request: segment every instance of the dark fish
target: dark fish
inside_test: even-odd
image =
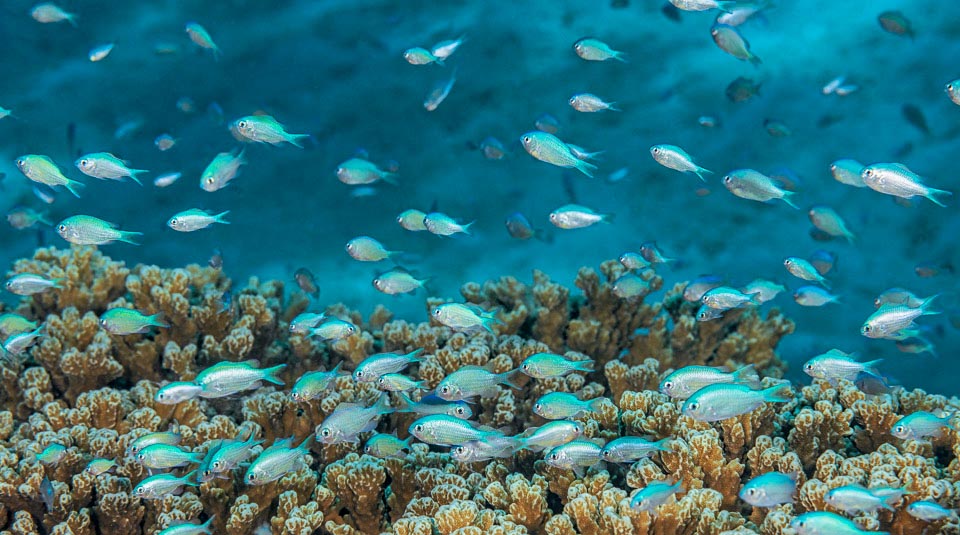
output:
[[[922,132],[927,135],[931,133],[924,115],[920,108],[912,104],[907,103],[903,105],[901,110],[904,117],[910,124],[922,131]]]
[[[825,242],[830,241],[834,239],[834,237],[822,230],[812,226],[809,230],[810,237],[816,241]]]
[[[843,120],[843,116],[831,114],[825,114],[819,118],[816,124],[818,128],[826,128],[838,123]]]
[[[55,491],[50,480],[45,476],[41,481],[39,488],[41,497],[46,507],[48,513],[53,510],[54,506]]]
[[[521,240],[526,240],[535,237],[539,237],[539,231],[535,230],[525,216],[519,212],[514,212],[507,217],[505,223],[507,229],[511,237]]]
[[[544,114],[540,115],[535,122],[535,126],[538,130],[556,135],[560,128],[559,121],[553,116],[545,112]]]
[[[0,189],[5,189],[4,179],[6,178],[6,173],[0,172]]]
[[[915,268],[915,273],[922,278],[930,278],[938,276],[943,272],[953,273],[954,269],[952,265],[948,262],[930,261],[927,261],[916,264]]]
[[[833,269],[838,258],[837,254],[826,250],[819,249],[812,253],[808,260],[823,277]]]
[[[221,313],[231,311],[233,305],[232,292],[229,290],[225,290],[221,295],[219,299],[221,304]]]
[[[765,119],[763,125],[769,135],[773,137],[786,137],[791,135],[792,133],[788,126],[781,121],[774,119]]]
[[[680,10],[670,2],[665,2],[661,8],[661,12],[666,18],[670,20],[678,23],[682,22]]]
[[[761,83],[742,76],[737,78],[728,85],[725,91],[727,98],[733,102],[744,102],[749,100],[759,94]]]
[[[789,191],[799,191],[801,184],[801,178],[796,172],[789,168],[785,167],[778,167],[770,171],[767,175],[775,181],[778,186]]]
[[[912,23],[899,11],[892,10],[881,13],[878,17],[878,21],[881,27],[889,33],[901,36],[909,36],[912,40],[915,36],[912,26]]]
[[[615,9],[621,9],[629,7],[629,0],[611,0],[611,7]]]
[[[315,282],[315,276],[306,268],[302,267],[297,269],[294,275],[295,280],[301,290],[315,298],[319,296],[320,291]]]
[[[208,265],[212,268],[218,270],[222,269],[223,265],[223,257],[221,251],[218,249],[214,249],[213,253],[208,261]]]
[[[858,389],[869,395],[882,395],[894,392],[897,388],[888,377],[879,376],[869,372],[862,371],[855,377],[854,382]]]

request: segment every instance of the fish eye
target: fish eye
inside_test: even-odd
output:
[[[209,184],[213,184],[215,181],[214,177],[211,176],[206,179],[206,182]]]
[[[527,363],[523,363],[521,367],[524,371],[529,371],[530,367],[531,366]]]
[[[138,460],[139,460],[142,462],[145,458],[144,454],[143,453],[139,453],[137,456]]]
[[[444,386],[440,388],[440,391],[445,394],[450,392],[450,387],[448,386]]]
[[[898,434],[902,434],[904,431],[905,430],[903,425],[896,425],[894,429],[894,433]]]
[[[530,136],[524,136],[522,140],[525,143],[530,143],[532,140]]]
[[[218,460],[214,461],[211,465],[212,468],[219,471],[222,467],[222,461]]]
[[[421,424],[419,424],[414,427],[415,432],[420,433],[422,433],[424,429],[423,425]]]
[[[164,400],[166,396],[166,394],[162,392],[159,392],[157,395],[157,399],[160,401]],[[101,320],[101,324],[103,324],[103,320]]]
[[[789,259],[785,259],[784,264],[786,266],[792,265],[793,261],[792,260],[788,258]]]
[[[804,370],[808,370],[808,371],[813,369],[813,365],[809,363],[808,363],[804,365]]]
[[[80,162],[79,162],[82,167],[86,167],[89,163],[90,162],[86,159],[81,159]]]
[[[865,325],[862,327],[862,331],[866,333],[871,331],[871,326],[869,325]]]
[[[433,312],[435,316],[440,316],[441,312],[440,308],[438,307],[439,308],[435,308]]]
[[[364,446],[364,453],[370,454],[371,453],[373,448],[372,447],[371,445],[368,445]]]
[[[551,453],[549,457],[550,457],[550,460],[555,461],[559,459],[559,455],[556,453]]]
[[[869,177],[873,176],[874,172],[872,169],[868,169],[864,170],[864,175],[868,177]]]
[[[692,404],[688,405],[688,409],[691,411],[697,411],[699,407],[699,404],[697,403],[690,403]]]
[[[569,99],[569,103],[571,104],[575,104],[577,100],[576,97],[572,97]]]
[[[107,324],[107,320],[104,318],[100,318],[99,322],[101,326],[104,326],[104,328]]]
[[[757,494],[757,490],[754,488],[749,488],[748,490],[747,488],[746,494],[750,496],[753,496]]]
[[[658,154],[660,152],[660,148],[658,147],[655,147],[651,149],[654,154]]]
[[[174,226],[178,225],[179,223],[178,219],[177,218],[173,218],[170,220],[170,224]]]
[[[66,225],[61,224],[61,225],[58,226],[58,231],[61,232],[65,232],[67,228]]]
[[[240,128],[245,128],[247,125],[246,121],[241,121],[238,121],[237,126]]]
[[[732,182],[732,178],[730,176],[726,176],[722,179],[725,184],[729,184]]]
[[[459,415],[464,415],[466,412],[464,408],[462,407],[456,407],[455,412]]]
[[[539,413],[541,412],[543,407],[541,403],[536,403],[534,407],[535,412]]]
[[[356,378],[358,378],[363,377],[364,373],[363,370],[356,370],[355,373]]]
[[[673,388],[673,386],[674,386],[672,381],[665,381],[663,384],[664,389],[669,390]],[[702,313],[700,314],[704,315],[706,314]]]
[[[18,167],[22,167],[26,164],[25,160],[21,159],[17,159],[16,163]]]
[[[611,457],[612,453],[612,451],[604,449],[604,450],[601,451],[601,456],[605,458],[605,459],[609,459]]]
[[[138,495],[143,495],[145,492],[145,488],[141,487],[137,487],[134,492]]]
[[[331,432],[329,428],[325,428],[321,430],[321,435],[324,437],[329,437],[331,434]]]

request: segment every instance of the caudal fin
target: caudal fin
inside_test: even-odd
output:
[[[793,391],[789,381],[781,384],[775,385],[762,391],[764,401],[769,402],[788,402],[793,400]]]
[[[576,163],[574,164],[577,169],[590,178],[594,177],[593,171],[597,170],[597,166],[585,161],[577,159]]]
[[[787,204],[795,209],[800,209],[794,202],[791,198],[797,193],[790,191],[784,191],[781,199]]]
[[[755,389],[760,387],[760,381],[759,376],[752,363],[733,372],[734,383],[743,384]]]
[[[285,385],[284,381],[277,376],[282,370],[286,368],[287,364],[281,364],[270,368],[262,369],[263,375],[261,379],[277,385]]]
[[[139,245],[141,244],[133,239],[144,234],[142,232],[128,231],[120,231],[120,235],[116,240],[134,245]]]
[[[938,205],[942,207],[946,207],[941,198],[951,196],[954,194],[950,191],[932,188],[928,188],[928,190],[924,197]]]

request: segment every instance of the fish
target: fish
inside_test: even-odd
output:
[[[622,111],[616,107],[616,103],[604,101],[602,98],[590,93],[580,93],[572,96],[568,102],[573,109],[580,112],[588,113],[592,113],[604,111]]]
[[[168,151],[174,147],[178,141],[170,135],[165,133],[159,135],[154,139],[154,143],[158,150],[162,152]]]
[[[125,452],[125,457],[136,456],[142,450],[150,445],[157,444],[177,445],[181,442],[182,434],[171,431],[165,431],[161,432],[153,432],[145,434],[131,441]]]
[[[562,377],[567,375],[576,371],[589,372],[594,371],[594,362],[591,360],[569,360],[564,356],[552,353],[544,353],[540,352],[529,356],[520,365],[519,370],[533,378],[544,379],[554,377]]]
[[[883,291],[874,301],[875,308],[879,308],[885,304],[896,305],[903,305],[912,308],[919,308],[928,298],[920,298],[908,290],[899,287],[895,287]]]
[[[666,438],[653,442],[641,437],[629,436],[625,436],[615,439],[603,446],[601,453],[601,459],[608,462],[619,463],[631,463],[640,459],[651,457],[656,451],[673,451],[669,446],[671,439]]]
[[[829,289],[831,285],[827,279],[823,277],[813,265],[808,261],[802,258],[796,257],[789,257],[784,260],[783,264],[790,274],[800,279],[808,281],[813,281]]]
[[[3,358],[11,355],[15,357],[20,355],[36,342],[41,335],[44,325],[41,325],[32,331],[12,335],[3,342]]]
[[[159,175],[154,179],[153,183],[155,187],[166,187],[170,186],[176,182],[182,177],[182,173],[178,172],[171,172],[165,173]]]
[[[37,328],[37,322],[28,320],[22,316],[14,313],[2,313],[0,316],[0,338],[6,338],[13,335],[31,331]]]
[[[46,465],[56,465],[63,459],[67,451],[66,447],[58,443],[52,443],[47,446],[37,456],[37,460]]]
[[[76,215],[62,220],[56,227],[57,233],[65,240],[76,245],[103,245],[118,241],[134,245],[138,245],[134,238],[143,234],[142,232],[128,231],[120,231],[115,224],[87,215]]]
[[[250,464],[242,480],[248,485],[261,485],[275,481],[289,473],[299,470],[307,465],[304,458],[309,452],[314,439],[314,435],[309,435],[296,447],[291,447],[293,443],[293,437],[278,441],[258,455]]]
[[[316,436],[318,441],[323,444],[333,444],[347,442],[356,443],[360,441],[357,435],[371,431],[375,428],[381,416],[394,412],[385,391],[373,406],[368,407],[355,403],[340,403],[332,413],[316,428]]]
[[[408,209],[397,216],[397,221],[404,229],[415,232],[426,231],[427,229],[424,223],[425,218],[427,214],[421,211],[413,209]]]
[[[429,278],[419,279],[415,277],[403,268],[398,267],[380,274],[372,280],[372,284],[380,292],[390,295],[396,295],[414,292],[423,287],[429,280]]]
[[[576,439],[548,450],[544,455],[544,461],[551,466],[563,469],[573,470],[577,477],[583,477],[585,468],[595,465],[601,461],[601,446],[589,440]]]
[[[690,302],[701,302],[703,295],[713,289],[722,286],[724,282],[723,277],[715,275],[702,275],[687,283],[683,292],[683,300]],[[744,291],[743,293],[752,293]]]
[[[537,452],[565,444],[581,436],[584,431],[584,425],[578,422],[567,420],[556,420],[537,427],[528,427],[518,436],[520,443],[517,448],[518,451],[524,449]]]
[[[394,457],[405,457],[404,450],[409,450],[411,441],[415,437],[411,436],[404,440],[400,440],[396,435],[392,434],[379,433],[369,438],[365,444],[362,453],[383,459]]]
[[[666,256],[656,242],[644,242],[640,248],[640,253],[643,258],[651,264],[655,265],[662,264],[668,264],[676,262],[677,258],[671,258]]]
[[[535,128],[539,131],[554,135],[558,133],[560,129],[560,125],[558,119],[549,113],[543,113],[535,121]]]
[[[425,381],[419,380],[415,380],[405,375],[397,373],[383,374],[378,380],[377,385],[378,389],[382,391],[393,392],[406,392],[412,390],[428,389],[425,385]]]
[[[862,177],[862,173],[865,167],[864,165],[857,161],[852,159],[842,159],[834,161],[830,165],[831,175],[840,183],[860,188],[867,187]]]
[[[508,458],[513,456],[520,443],[516,437],[500,435],[490,435],[481,440],[472,440],[453,447],[450,454],[453,459],[461,463],[482,462],[497,458]]]
[[[199,463],[202,458],[200,453],[183,451],[178,446],[161,443],[155,443],[144,447],[135,456],[136,460],[146,468],[154,470],[163,470],[175,468],[187,465],[193,463]]]
[[[359,330],[356,326],[349,322],[335,318],[328,318],[316,327],[309,333],[313,336],[318,336],[326,341],[337,340],[343,339],[356,334]]]
[[[771,301],[782,292],[786,290],[784,286],[768,280],[760,279],[755,279],[740,289],[743,294],[757,294],[757,301],[761,304]]]
[[[203,49],[212,51],[213,56],[216,61],[223,53],[217,44],[213,40],[209,33],[203,26],[196,22],[188,22],[185,26],[185,30],[191,41]]]
[[[900,36],[906,36],[913,39],[915,35],[911,22],[902,12],[894,10],[890,10],[882,12],[878,15],[877,19],[882,29],[889,33]]]
[[[705,128],[715,128],[721,126],[720,118],[714,116],[708,115],[704,115],[699,117],[698,118],[697,123],[701,126]],[[728,98],[733,99],[728,93]],[[760,87],[757,85],[757,89]]]
[[[196,110],[196,104],[194,100],[189,97],[185,96],[178,99],[175,104],[177,109],[182,112],[186,114],[193,114]]]
[[[454,69],[449,79],[444,81],[440,81],[436,83],[425,98],[423,105],[427,111],[435,111],[444,100],[448,97],[450,92],[456,81],[456,69]]]
[[[952,102],[960,107],[960,79],[949,82],[945,87],[945,91]]]
[[[702,422],[708,422],[719,421],[738,416],[752,411],[766,403],[788,402],[793,400],[793,394],[790,384],[786,382],[761,390],[755,390],[744,384],[734,384],[720,383],[707,386],[697,391],[684,402],[681,411],[684,415]]]
[[[486,311],[476,305],[467,303],[449,303],[435,306],[430,313],[433,319],[455,331],[469,333],[477,332],[483,330],[493,333],[493,325],[504,324],[501,320],[497,318],[498,309]]]
[[[154,399],[157,403],[164,405],[173,405],[199,397],[203,389],[202,387],[191,381],[175,381],[167,384],[158,389],[157,393],[155,394]]]
[[[739,497],[753,507],[774,507],[778,505],[794,503],[797,492],[797,475],[771,471],[753,478],[747,482],[739,492]]]
[[[940,314],[940,311],[932,309],[932,303],[940,294],[936,294],[927,298],[917,307],[911,307],[904,305],[884,304],[865,321],[860,330],[862,335],[871,338],[878,338],[895,339],[906,331],[915,327],[914,320],[920,316]]]
[[[721,50],[734,57],[741,60],[747,61],[756,66],[760,65],[763,61],[750,50],[749,42],[742,36],[737,28],[726,24],[719,23],[713,25],[710,30],[711,35],[715,43]]]
[[[111,53],[115,46],[115,43],[107,43],[95,46],[88,51],[88,59],[92,62],[98,62],[106,58]]]
[[[472,422],[445,414],[430,414],[414,421],[409,427],[409,433],[426,444],[453,446],[460,445],[473,440],[483,440],[488,436],[500,434],[499,432],[488,428],[482,428]]]
[[[53,225],[48,219],[47,213],[35,211],[31,208],[18,206],[11,209],[6,215],[8,223],[17,230],[21,230],[33,227],[38,224],[43,224],[49,226]]]
[[[943,272],[953,273],[954,269],[950,261],[930,260],[917,263],[914,268],[916,275],[923,278],[930,278],[938,276]]]
[[[754,366],[750,364],[730,373],[721,368],[697,365],[689,365],[677,370],[666,376],[659,386],[660,392],[674,399],[686,400],[704,387],[714,384],[742,384],[754,389],[760,388],[760,380]]]
[[[227,187],[232,180],[239,176],[241,167],[247,163],[245,156],[245,148],[238,151],[218,153],[206,167],[202,173],[200,179],[200,187],[205,191],[210,192],[214,192]]]
[[[276,146],[287,143],[299,148],[303,148],[302,140],[309,138],[310,134],[291,134],[286,131],[285,126],[269,115],[252,115],[239,118],[232,122],[228,128],[238,136],[239,140],[247,142],[267,143]]]
[[[911,503],[906,509],[907,513],[915,518],[929,522],[934,522],[946,519],[951,519],[955,522],[958,516],[956,511],[946,508],[931,500],[921,500]]]
[[[792,131],[782,120],[768,118],[763,121],[763,127],[771,137],[780,138],[792,135]]]
[[[934,358],[938,357],[935,345],[929,340],[921,336],[914,336],[896,340],[895,344],[898,350],[904,353],[913,354],[920,354],[926,352],[930,353]]]
[[[223,266],[223,257],[222,252],[218,249],[214,249],[207,263],[209,267],[215,270],[221,270]]]
[[[715,309],[722,310],[748,305],[758,306],[760,304],[757,294],[746,294],[735,288],[724,286],[718,286],[704,293],[700,301],[705,305]]]
[[[488,136],[481,141],[479,145],[479,149],[486,159],[493,160],[501,160],[506,157],[506,150],[502,143],[497,139],[491,136]]]
[[[336,171],[336,176],[342,183],[350,185],[358,185],[371,184],[382,180],[392,184],[396,184],[395,173],[390,172],[382,169],[374,163],[364,159],[355,157],[347,160],[338,165]]]
[[[826,275],[832,270],[838,258],[835,253],[821,249],[813,252],[808,260],[821,275]]]
[[[521,142],[525,150],[536,159],[563,168],[574,168],[591,178],[597,167],[590,163],[580,159],[572,152],[568,145],[552,134],[541,131],[532,131],[524,134],[521,138]]]
[[[643,270],[650,267],[651,263],[646,260],[640,253],[628,252],[618,256],[618,261],[627,269],[631,271]]]
[[[119,335],[142,334],[149,332],[154,327],[169,328],[170,325],[161,321],[159,313],[151,315],[145,315],[134,309],[130,309],[121,307],[117,307],[106,311],[100,316],[99,325],[109,333]]]
[[[901,111],[906,121],[915,127],[923,133],[927,135],[931,133],[925,117],[921,109],[913,104],[907,103],[902,106]]]
[[[814,226],[832,236],[845,238],[850,244],[854,243],[856,236],[848,229],[846,224],[842,217],[829,207],[821,205],[815,205],[808,212],[809,219]]]
[[[206,482],[218,477],[227,478],[225,474],[236,468],[243,466],[250,458],[256,454],[256,449],[264,442],[254,438],[252,433],[244,440],[222,440],[209,450],[206,456],[198,469],[198,474],[197,478],[199,482]]]
[[[893,506],[902,497],[896,493],[884,495],[876,495],[871,490],[857,484],[853,484],[834,488],[825,494],[824,501],[828,504],[848,514],[875,513],[880,509],[895,510]]]
[[[836,385],[839,379],[853,381],[861,373],[865,372],[879,377],[880,374],[875,367],[884,359],[878,359],[866,362],[857,362],[855,353],[846,353],[837,349],[832,349],[824,353],[816,356],[807,361],[803,366],[803,372],[814,378],[828,381],[832,385]]]
[[[84,174],[94,178],[116,180],[121,180],[128,177],[141,185],[143,184],[137,176],[142,173],[147,173],[148,171],[140,169],[130,169],[125,162],[111,153],[103,152],[89,153],[75,160],[76,167]]]
[[[318,324],[327,319],[326,313],[313,313],[305,312],[300,314],[291,320],[289,327],[290,333],[301,334],[309,334]]]
[[[527,240],[533,238],[541,238],[543,231],[536,230],[525,216],[519,212],[514,212],[507,217],[505,221],[505,225],[511,237],[520,240]]]
[[[942,207],[946,206],[943,202],[943,197],[952,196],[953,192],[934,188],[925,185],[921,177],[902,164],[898,163],[880,163],[867,166],[861,171],[861,176],[865,185],[877,192],[906,199],[921,196]]]
[[[695,317],[698,322],[702,322],[709,321],[722,317],[725,310],[721,309],[715,309],[710,307],[706,305],[702,305],[695,314]]]
[[[794,291],[793,295],[794,301],[801,306],[817,307],[832,303],[840,303],[839,296],[831,294],[826,290],[818,286],[803,286]]]
[[[70,179],[66,177],[54,161],[48,157],[43,155],[27,154],[16,159],[15,163],[17,167],[24,176],[30,180],[48,186],[64,186],[69,192],[79,199],[78,188],[85,186],[81,182]]]
[[[59,278],[49,279],[41,275],[30,273],[19,273],[10,278],[5,284],[5,288],[12,293],[23,296],[27,296],[45,292],[52,289],[60,289],[64,288],[65,278]]]
[[[167,495],[179,495],[184,486],[199,486],[198,482],[190,481],[196,476],[197,472],[195,469],[180,477],[170,474],[159,474],[148,477],[143,480],[134,488],[132,493],[134,497],[147,500],[160,499]]]
[[[800,209],[792,200],[795,192],[785,190],[777,186],[771,178],[753,169],[741,169],[730,172],[721,179],[725,187],[735,195],[745,199],[763,202],[776,199],[781,200],[795,209]]]
[[[372,355],[366,358],[358,364],[352,375],[353,379],[358,382],[364,382],[373,383],[377,382],[382,375],[401,372],[409,365],[422,362],[426,358],[420,356],[423,350],[421,347],[405,354],[393,353],[380,353]]]
[[[387,259],[394,255],[399,254],[399,251],[389,251],[377,240],[368,236],[359,236],[348,241],[345,247],[346,251],[353,259],[364,262],[376,262]]]
[[[213,528],[212,524],[216,516],[214,515],[209,517],[207,521],[202,524],[189,523],[175,524],[168,527],[158,533],[157,535],[211,535],[213,532]]]
[[[433,45],[430,49],[430,53],[439,60],[445,60],[455,53],[465,41],[467,36],[461,34],[458,38],[451,40],[443,40]]]
[[[584,412],[596,412],[600,411],[604,403],[610,401],[603,397],[586,400],[581,400],[574,394],[563,392],[551,392],[540,397],[534,404],[533,409],[534,413],[548,420],[554,420],[572,418]]]
[[[598,39],[590,37],[585,37],[575,42],[573,48],[577,56],[587,61],[596,61],[600,62],[614,60],[627,63],[626,55],[623,52],[615,50],[604,42]]]
[[[649,483],[643,488],[637,491],[632,498],[630,502],[631,509],[638,512],[647,512],[653,515],[658,507],[667,503],[678,493],[682,491],[682,480],[672,484],[665,482],[655,481]]]
[[[117,464],[113,459],[96,458],[91,460],[90,460],[84,469],[84,472],[95,477],[112,470]]]
[[[740,6],[734,4],[729,11],[719,14],[716,18],[717,23],[733,26],[739,26],[745,23],[752,18],[758,15],[762,18],[762,11],[772,6],[772,0],[761,0],[753,3],[746,3]]]
[[[637,297],[643,297],[650,293],[651,288],[648,282],[641,277],[631,273],[625,273],[612,282],[611,289],[613,294],[622,299],[629,299]]]
[[[443,66],[443,58],[438,57],[429,50],[421,47],[412,47],[403,52],[403,57],[410,65],[427,65],[435,63]]]
[[[725,12],[729,12],[736,7],[739,0],[669,0],[671,4],[681,10],[688,11],[704,11],[712,9],[717,9]]]
[[[337,377],[341,375],[341,368],[343,363],[341,360],[335,367],[328,371],[318,370],[304,373],[295,383],[290,392],[290,397],[294,402],[303,403],[312,400],[319,399],[334,386],[334,382]]]
[[[736,103],[745,102],[752,99],[759,94],[762,83],[746,77],[740,76],[732,81],[725,89],[725,94],[730,101]]]
[[[658,144],[660,145],[653,145],[649,150],[651,155],[656,162],[665,167],[684,173],[693,173],[697,175],[701,181],[706,182],[705,174],[713,174],[713,172],[696,164],[691,156],[681,148],[673,145]]]
[[[567,204],[553,211],[549,215],[549,220],[555,226],[562,229],[574,229],[585,228],[601,222],[606,223],[610,223],[614,218],[614,214],[606,213],[599,213],[587,207],[575,204]]]
[[[67,12],[60,7],[53,3],[45,2],[36,5],[30,10],[31,17],[36,21],[42,23],[54,23],[66,21],[76,28],[77,24],[75,20],[77,15],[72,13]]]
[[[450,402],[439,397],[434,394],[425,395],[418,401],[414,401],[404,393],[400,393],[398,396],[400,400],[400,407],[395,411],[399,413],[413,413],[421,415],[442,414],[455,417],[460,419],[467,420],[473,416],[473,410],[467,403],[462,401]]]
[[[208,227],[215,223],[224,224],[231,224],[223,218],[231,211],[227,210],[216,215],[204,210],[195,208],[179,212],[170,218],[167,223],[167,226],[174,230],[181,232],[191,232],[203,229]]]
[[[319,298],[320,290],[316,282],[316,278],[310,270],[304,267],[299,267],[294,273],[294,280],[301,290],[315,299]]]
[[[56,495],[55,490],[49,478],[45,476],[41,481],[39,488],[41,495],[41,497],[48,513],[53,511]]]
[[[957,428],[950,422],[956,415],[957,410],[951,407],[947,410],[945,415],[939,416],[927,411],[917,411],[901,418],[893,424],[890,433],[894,437],[902,439],[925,440],[931,438],[940,438],[943,434],[944,427],[953,431]]]
[[[436,387],[436,395],[442,399],[449,401],[458,401],[469,400],[476,397],[484,398],[497,396],[500,391],[498,385],[508,386],[515,389],[522,388],[516,381],[520,370],[512,370],[502,373],[495,373],[481,366],[468,365],[461,367],[447,375]]]
[[[278,377],[279,373],[285,369],[287,365],[283,364],[263,369],[258,368],[259,363],[256,359],[242,362],[221,361],[201,371],[193,381],[204,389],[199,396],[206,398],[219,398],[235,394],[240,392],[259,388],[264,381],[277,385],[284,385],[284,381]]]

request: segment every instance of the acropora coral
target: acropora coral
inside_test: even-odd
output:
[[[907,492],[896,508],[853,517],[860,528],[901,533],[959,533],[955,519],[926,523],[905,513],[907,504],[926,499],[954,509],[960,504],[960,432],[952,429],[931,441],[895,439],[889,429],[902,414],[960,406],[960,401],[912,389],[872,396],[845,381],[797,386],[794,399],[711,424],[684,417],[677,403],[658,391],[658,383],[670,372],[694,363],[734,370],[751,363],[769,387],[787,373],[775,347],[794,325],[776,309],[738,308],[713,321],[697,322],[697,304],[683,301],[683,284],[666,289],[660,275],[649,278],[651,291],[665,290],[661,300],[617,297],[611,285],[625,270],[614,261],[578,272],[574,291],[535,271],[530,285],[511,277],[462,287],[463,301],[500,313],[492,332],[461,333],[431,321],[415,323],[395,318],[381,306],[367,319],[339,304],[323,311],[360,327],[359,333],[327,343],[289,332],[288,322],[312,304],[306,295],[278,281],[249,280],[241,290],[218,269],[193,265],[180,269],[124,265],[87,246],[65,250],[46,248],[15,264],[11,273],[34,273],[63,280],[63,288],[23,298],[13,312],[45,325],[42,338],[23,358],[9,359],[0,370],[0,524],[4,534],[154,534],[179,522],[213,519],[214,533],[453,535],[790,534],[790,520],[807,511],[838,511],[824,501],[828,490],[849,484],[904,488]],[[150,474],[125,452],[133,440],[148,433],[173,429],[182,435],[179,447],[203,454],[221,439],[254,436],[266,446],[290,436],[299,445],[342,403],[373,404],[381,394],[373,385],[340,375],[322,398],[297,403],[288,389],[304,372],[341,366],[348,372],[372,352],[424,350],[413,374],[430,388],[465,365],[487,366],[499,374],[516,368],[531,354],[548,351],[595,362],[594,371],[506,386],[473,406],[475,422],[518,432],[546,422],[532,410],[534,401],[547,392],[574,392],[580,399],[609,398],[597,411],[578,414],[585,439],[606,442],[624,435],[670,440],[669,449],[628,466],[598,463],[581,476],[545,462],[541,453],[522,450],[510,457],[482,463],[457,463],[444,448],[413,442],[408,454],[382,459],[363,454],[362,443],[311,444],[302,465],[267,485],[247,486],[239,472],[151,501],[134,497],[131,490]],[[216,362],[257,359],[261,367],[287,364],[280,374],[285,386],[266,384],[244,395],[215,399],[197,398],[166,406],[155,401],[156,390],[168,381],[189,381]],[[774,470],[797,476],[796,502],[766,509],[747,505],[737,495],[746,480]],[[168,326],[142,334],[115,337],[99,327],[98,316],[120,305],[160,316]],[[631,496],[654,481],[681,481],[682,492],[652,513],[631,508]],[[375,431],[406,437],[415,415],[398,411],[382,418]],[[93,477],[82,469],[93,458],[116,459],[116,469]],[[43,463],[37,456],[54,442],[67,448],[57,463]],[[445,301],[428,298],[427,310]]]

